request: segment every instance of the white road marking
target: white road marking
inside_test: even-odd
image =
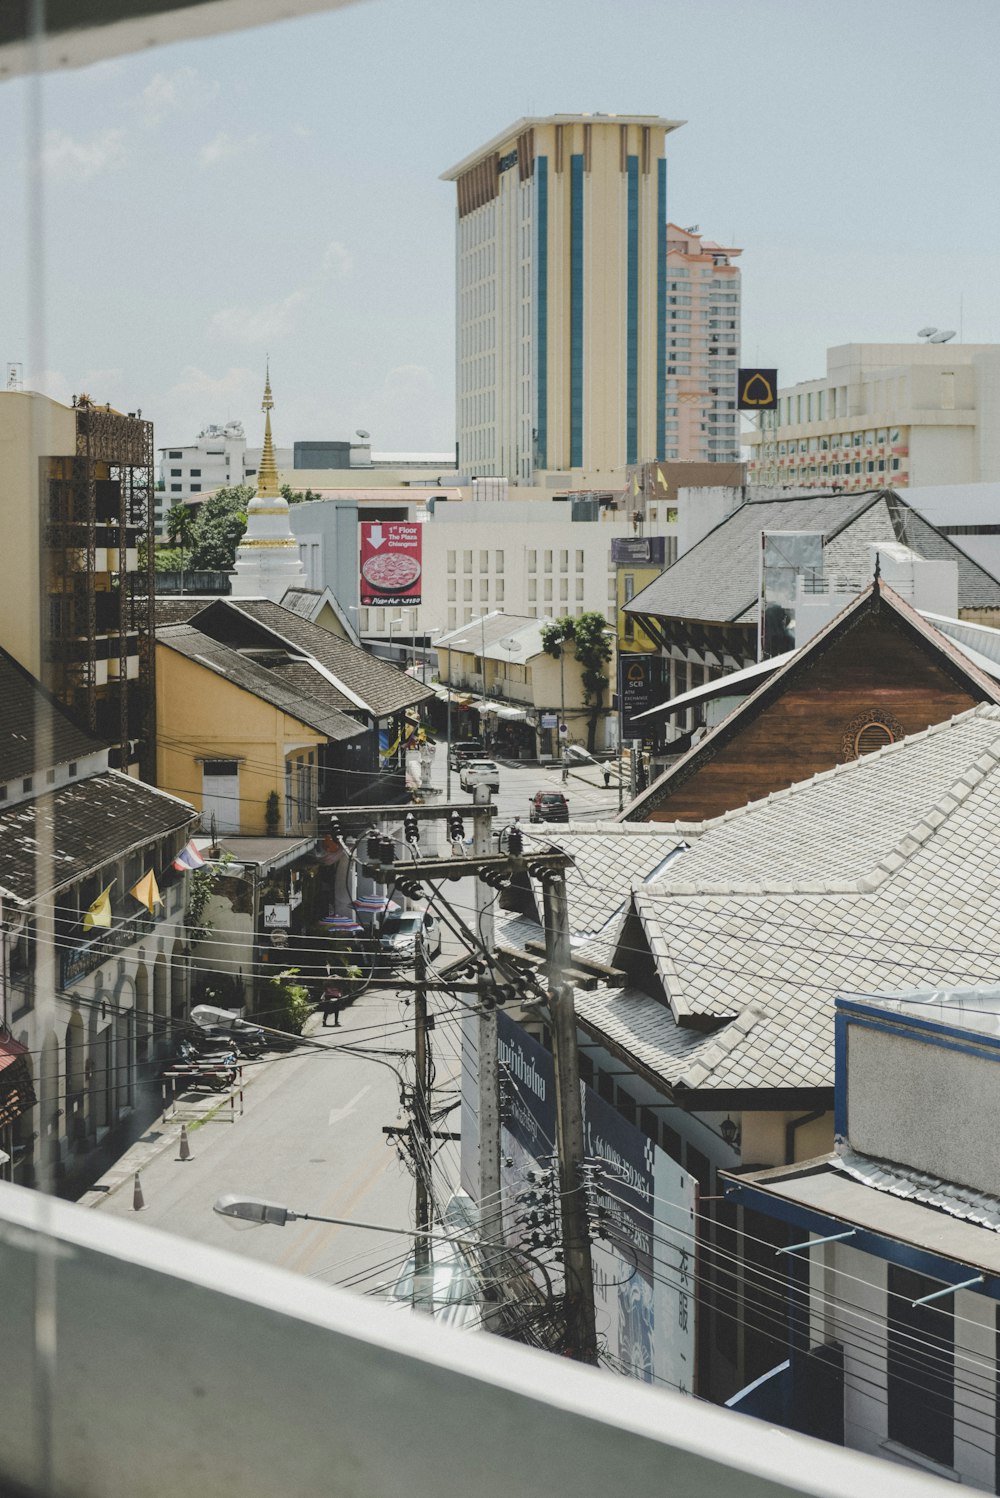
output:
[[[356,1109],[359,1102],[371,1089],[371,1083],[361,1089],[350,1101],[338,1108],[331,1108],[328,1119],[328,1125],[332,1126],[352,1114]]]

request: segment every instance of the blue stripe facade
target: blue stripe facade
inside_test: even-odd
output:
[[[656,375],[656,457],[661,460],[666,457],[666,285],[667,255],[667,158],[658,160],[657,205]]]
[[[638,310],[639,276],[638,222],[639,214],[639,162],[637,156],[631,155],[627,157],[627,307],[626,330],[626,461],[630,464],[637,462],[638,390]]]
[[[548,159],[544,155],[535,160],[536,264],[536,377],[535,410],[534,465],[539,470],[547,467],[547,284],[548,262]]]
[[[571,158],[570,207],[571,249],[570,278],[570,467],[581,467],[583,463],[583,321],[584,299],[584,158],[582,154],[573,154]]]

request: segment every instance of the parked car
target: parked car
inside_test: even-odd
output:
[[[427,955],[433,958],[441,953],[441,933],[440,924],[430,912],[414,910],[400,912],[387,920],[379,937],[379,952],[383,961],[393,966],[410,963],[414,960],[416,936],[422,931]]]
[[[453,770],[459,770],[466,761],[472,758],[482,758],[485,754],[485,745],[481,739],[475,738],[452,742],[449,751],[449,767]]]
[[[463,790],[472,791],[475,787],[484,785],[489,787],[495,793],[499,792],[500,776],[499,766],[494,761],[485,759],[469,759],[463,765],[460,772],[460,785]]]
[[[541,822],[565,822],[569,820],[568,800],[562,793],[551,791],[538,791],[529,803],[529,821],[534,823]]]

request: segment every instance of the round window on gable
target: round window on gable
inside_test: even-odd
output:
[[[846,725],[842,741],[842,755],[845,760],[855,759],[883,748],[904,737],[905,731],[901,723],[890,714],[874,709],[869,709],[858,714]]]

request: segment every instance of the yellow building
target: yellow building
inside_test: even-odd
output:
[[[594,114],[521,119],[443,174],[457,188],[457,421],[460,471],[530,483],[537,471],[610,475],[639,460],[666,456],[666,135],[683,123],[652,116]]]

